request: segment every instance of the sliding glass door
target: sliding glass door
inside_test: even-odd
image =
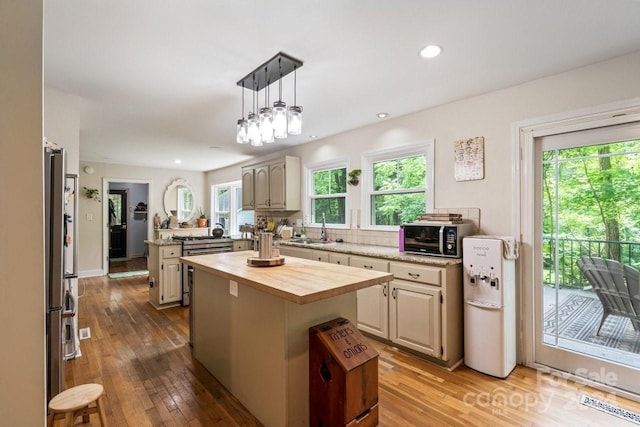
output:
[[[631,392],[640,393],[640,295],[638,291],[640,260],[640,125],[627,125],[609,127],[547,135],[533,139],[534,177],[534,229],[533,260],[535,362]]]

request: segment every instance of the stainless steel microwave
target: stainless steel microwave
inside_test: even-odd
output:
[[[438,222],[415,222],[402,225],[400,230],[401,236],[400,250],[405,252],[424,255],[457,258],[462,258],[462,239],[466,236],[472,235],[475,231],[475,227],[473,223],[469,222],[465,222],[458,224],[453,224]]]

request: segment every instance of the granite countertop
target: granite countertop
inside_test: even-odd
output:
[[[193,267],[227,279],[233,280],[285,300],[299,304],[306,304],[359,290],[366,287],[387,282],[393,279],[393,274],[358,268],[303,259],[295,257],[286,257],[284,265],[265,267],[248,266],[248,256],[256,257],[259,253],[252,251],[242,251],[181,257],[180,261]],[[199,279],[196,274],[196,284]]]
[[[405,252],[399,252],[398,248],[382,246],[348,243],[344,242],[340,243],[336,242],[317,244],[298,243],[284,240],[278,241],[281,246],[296,247],[315,250],[321,250],[333,252],[372,257],[411,263],[439,266],[445,267],[451,265],[461,264],[463,259],[428,256],[404,253]]]

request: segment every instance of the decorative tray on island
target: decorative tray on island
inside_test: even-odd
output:
[[[249,257],[247,259],[247,264],[251,266],[263,267],[267,267],[284,265],[285,261],[285,257],[281,256],[269,258]]]

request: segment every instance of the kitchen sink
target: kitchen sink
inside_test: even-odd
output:
[[[322,245],[327,244],[332,242],[322,240],[318,239],[306,238],[295,238],[289,240],[290,242],[295,243],[305,244],[312,245]]]

